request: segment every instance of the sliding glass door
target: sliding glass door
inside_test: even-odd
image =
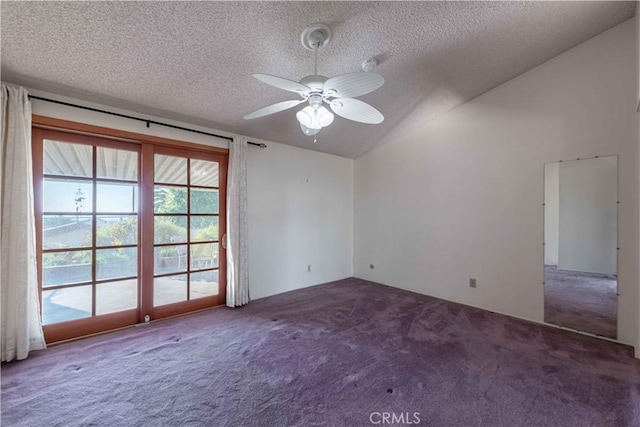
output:
[[[146,213],[145,222],[153,223],[153,279],[152,312],[156,318],[224,303],[224,282],[219,279],[225,277],[220,270],[227,264],[221,247],[225,226],[225,217],[221,209],[225,196],[226,165],[214,156],[204,156],[198,152],[187,155],[182,151],[164,148],[155,148],[153,152],[154,177],[153,192],[153,210]]]
[[[47,341],[53,342],[219,305],[224,303],[224,252],[220,247],[225,227],[224,204],[224,186],[226,178],[226,155],[155,146],[43,129],[34,129],[34,185],[39,274],[42,315]]]

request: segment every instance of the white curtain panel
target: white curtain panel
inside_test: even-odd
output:
[[[246,137],[235,137],[230,145],[227,187],[227,282],[226,305],[230,307],[242,306],[249,302],[248,251],[247,190],[247,166],[246,162],[247,142]]]
[[[1,121],[0,182],[1,200],[0,223],[1,252],[0,271],[1,309],[1,361],[20,360],[26,358],[30,351],[46,348],[40,316],[36,255],[32,157],[31,142],[31,105],[25,88],[2,85],[1,102]]]

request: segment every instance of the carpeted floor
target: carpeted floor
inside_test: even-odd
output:
[[[550,323],[615,339],[617,335],[617,277],[612,275],[563,270],[559,269],[555,266],[546,265],[545,270],[545,322]]]
[[[2,426],[313,426],[368,426],[382,422],[384,412],[427,426],[640,426],[640,360],[632,359],[632,348],[353,278],[257,300],[240,309],[221,308],[74,342],[35,353],[26,360],[2,365]]]

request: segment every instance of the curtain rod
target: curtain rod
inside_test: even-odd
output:
[[[174,125],[147,119],[108,111],[99,109],[65,102],[41,97],[32,95],[28,98],[62,105],[106,114],[144,122],[145,122],[148,128],[152,124],[163,126],[171,128],[214,137],[225,139],[229,141],[233,141],[233,138],[226,136],[216,134],[197,130]],[[248,142],[248,144],[263,148],[267,148],[267,145],[263,143]]]

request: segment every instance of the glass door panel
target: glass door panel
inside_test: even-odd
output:
[[[67,141],[62,138],[48,138],[47,133],[58,136],[58,132],[46,132],[40,141],[34,142],[34,148],[42,150],[41,225],[41,248],[42,318],[45,326],[137,308],[138,304],[138,166],[139,162],[138,147],[134,145],[127,149],[107,147],[111,142],[87,138],[86,142]],[[69,137],[76,141],[76,136]]]
[[[215,161],[157,153],[154,157],[155,172],[154,193],[154,289],[153,307],[156,307],[218,295],[219,291],[218,281],[220,228],[219,177],[220,163]]]

